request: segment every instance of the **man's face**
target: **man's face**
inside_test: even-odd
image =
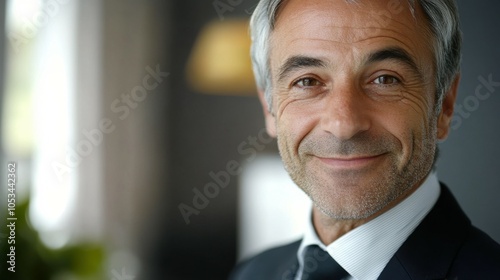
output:
[[[330,217],[340,219],[358,219],[367,218],[378,212],[390,203],[399,201],[421,183],[432,167],[437,138],[446,138],[453,108],[455,92],[449,94],[439,115],[435,111],[435,72],[431,38],[422,11],[418,7],[413,18],[406,1],[359,1],[358,5],[342,0],[315,0],[311,1],[289,0],[281,6],[271,39],[270,60],[273,90],[273,105],[267,117],[268,131],[277,136],[280,152],[286,168],[295,182],[311,197],[317,207]]]

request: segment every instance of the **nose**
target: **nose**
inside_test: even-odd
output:
[[[352,83],[345,82],[341,83],[337,83],[328,94],[322,110],[320,125],[323,130],[324,131],[336,137],[340,140],[348,140],[360,133],[369,130],[371,123],[369,115],[370,112],[367,100],[360,90]]]

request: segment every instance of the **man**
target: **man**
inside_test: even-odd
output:
[[[301,241],[267,251],[238,265],[230,279],[500,279],[500,245],[472,225],[446,187],[439,183],[433,168],[437,152],[437,141],[445,139],[449,132],[459,80],[461,38],[456,5],[453,0],[309,0],[261,0],[251,19],[252,56],[259,93],[264,109],[268,133],[277,138],[280,152],[286,169],[294,181],[313,201],[311,221]]]

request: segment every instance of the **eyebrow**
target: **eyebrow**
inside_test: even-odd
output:
[[[393,47],[391,48],[383,49],[370,54],[368,57],[367,62],[369,64],[378,62],[386,60],[394,60],[400,62],[404,64],[410,68],[420,76],[423,76],[415,61],[409,53],[405,50],[401,48],[397,47]]]
[[[278,81],[280,81],[287,77],[290,73],[298,69],[310,67],[322,67],[322,68],[326,67],[326,64],[322,60],[315,58],[304,56],[299,56],[293,56],[287,59],[286,61],[280,68],[278,79]]]
[[[394,60],[403,63],[416,73],[421,77],[423,76],[422,72],[421,72],[416,63],[410,54],[405,50],[399,47],[392,47],[376,51],[368,55],[367,64],[379,62],[387,60]],[[299,69],[310,67],[318,67],[325,68],[326,64],[323,60],[316,58],[300,55],[296,55],[298,56],[293,56],[287,59],[283,65],[280,68],[278,79],[278,81],[282,81],[284,79],[292,72]]]

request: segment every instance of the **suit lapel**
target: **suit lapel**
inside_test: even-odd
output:
[[[446,186],[441,185],[441,195],[433,208],[421,223],[403,244],[390,261],[381,274],[378,279],[382,280],[399,279],[445,279],[450,266],[471,228],[470,221],[461,209],[456,201]]]
[[[267,257],[265,259],[261,259],[262,263],[258,266],[261,268],[257,274],[253,273],[248,279],[271,279],[290,280],[294,280],[298,269],[298,265],[297,252],[301,242],[301,240],[299,240],[286,246],[282,247],[278,250],[273,251],[268,253]]]
[[[299,266],[297,257],[295,252],[295,254],[292,254],[286,255],[282,258],[282,262],[277,266],[275,270],[274,269],[275,273],[270,279],[290,280],[294,280]]]

